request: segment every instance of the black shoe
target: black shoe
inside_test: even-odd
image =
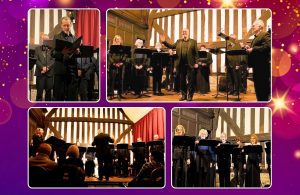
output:
[[[183,96],[179,99],[179,101],[183,101],[186,100],[186,96],[185,95],[181,95]]]
[[[119,97],[122,99],[127,99],[125,97],[120,94]]]
[[[158,92],[157,95],[160,96],[164,96],[164,93],[160,92]]]
[[[138,94],[136,98],[141,98],[143,96],[140,94]]]

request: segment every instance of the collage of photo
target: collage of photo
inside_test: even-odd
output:
[[[270,102],[272,97],[271,68],[271,35],[272,15],[271,10],[262,8],[252,9],[233,8],[221,9],[124,9],[116,8],[108,9],[104,14],[97,9],[52,9],[29,9],[28,17],[28,100],[35,105],[28,110],[28,148],[27,183],[30,188],[141,188],[160,189],[171,185],[174,189],[221,188],[269,188],[271,184],[272,112],[269,107],[262,107],[260,103]],[[99,30],[107,32],[104,40]],[[105,15],[106,24],[100,23]],[[252,103],[250,108],[245,103]]]

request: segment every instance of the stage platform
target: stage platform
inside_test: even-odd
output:
[[[124,94],[122,95],[126,98],[125,99],[121,99],[121,101],[128,102],[150,102],[148,101],[157,102],[179,102],[179,100],[181,96],[179,92],[169,91],[165,89],[162,89],[163,96],[152,95],[152,88],[149,88],[147,95],[149,95],[149,97],[143,96],[141,98],[137,98],[134,94],[130,93]],[[227,100],[227,96],[226,92],[219,92],[219,94],[216,98],[217,91],[216,82],[216,76],[210,76],[210,84],[211,92],[210,92],[206,94],[201,94],[196,92],[193,97],[193,102],[201,101],[202,102],[226,102]],[[253,81],[252,81],[248,79],[247,82],[247,90],[246,94],[244,93],[240,93],[240,101],[243,102],[257,102],[256,98]],[[233,102],[238,102],[238,96],[229,95],[228,97],[228,101]],[[108,101],[113,102],[118,102],[120,101],[116,98],[112,100],[108,100]]]
[[[94,177],[87,177],[85,178],[85,182],[88,187],[106,187],[110,188],[117,187],[126,187],[124,186],[134,178],[132,177],[119,177],[113,176],[109,178],[109,181],[107,181],[104,179],[100,181],[98,178]]]

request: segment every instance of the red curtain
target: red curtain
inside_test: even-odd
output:
[[[164,139],[165,125],[165,118],[164,109],[160,108],[155,108],[152,110],[146,115],[141,119],[134,124],[133,129],[133,141],[136,142],[138,137],[142,138],[142,141],[145,142],[153,141],[153,136],[158,133],[159,139]]]
[[[99,29],[99,12],[96,10],[80,10],[77,12],[76,21],[76,36],[78,37],[83,36],[83,40],[82,44],[85,45],[95,46],[94,47],[94,49],[99,48],[99,36],[100,38]]]

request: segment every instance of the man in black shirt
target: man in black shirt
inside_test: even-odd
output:
[[[94,141],[92,142],[92,146],[96,146],[96,156],[98,160],[98,166],[99,180],[102,180],[103,176],[103,174],[108,182],[109,178],[109,174],[112,164],[112,155],[110,151],[109,143],[113,143],[115,141],[107,134],[103,133],[99,131],[99,133],[98,135],[94,137]]]
[[[54,68],[54,97],[55,101],[65,101],[63,100],[72,101],[76,101],[78,97],[78,74],[77,65],[74,53],[67,48],[65,48],[61,51],[53,50],[52,55],[55,59]],[[63,17],[61,20],[61,27],[62,31],[58,34],[54,36],[53,41],[56,46],[56,40],[60,40],[67,41],[73,43],[76,41],[76,37],[70,32],[72,24],[70,17]],[[75,50],[75,54],[79,54],[79,49]]]

